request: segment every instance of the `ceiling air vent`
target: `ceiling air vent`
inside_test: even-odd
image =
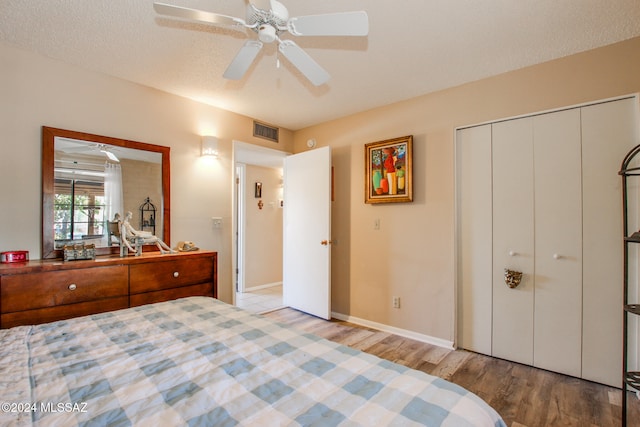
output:
[[[270,126],[260,122],[254,121],[253,124],[253,136],[269,140],[275,142],[279,142],[279,128]]]

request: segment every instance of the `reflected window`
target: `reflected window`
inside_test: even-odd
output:
[[[97,171],[74,169],[56,168],[54,184],[54,232],[56,248],[60,248],[73,241],[85,241],[92,244],[92,240],[102,240],[105,232],[105,214],[104,173]]]

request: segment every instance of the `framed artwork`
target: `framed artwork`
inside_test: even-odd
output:
[[[370,204],[381,203],[411,202],[413,198],[412,187],[412,135],[371,143],[365,145],[365,202]]]

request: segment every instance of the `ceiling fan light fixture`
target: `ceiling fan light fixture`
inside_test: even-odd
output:
[[[259,40],[265,43],[271,43],[276,40],[277,36],[276,29],[272,25],[268,24],[261,24],[258,30]]]

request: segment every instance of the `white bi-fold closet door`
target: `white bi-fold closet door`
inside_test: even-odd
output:
[[[459,320],[458,345],[464,348],[546,369],[617,386],[621,370],[621,219],[620,180],[617,173],[621,160],[637,139],[636,97],[509,120],[458,130],[456,139],[457,175]],[[516,288],[507,287],[504,278],[504,268],[523,272],[522,281]]]
[[[580,110],[568,110],[552,114],[546,114],[492,124],[493,264],[493,282],[492,354],[499,357],[575,376],[580,376],[581,342],[582,269],[582,235]],[[513,290],[504,284],[504,267],[523,272],[524,281]]]

